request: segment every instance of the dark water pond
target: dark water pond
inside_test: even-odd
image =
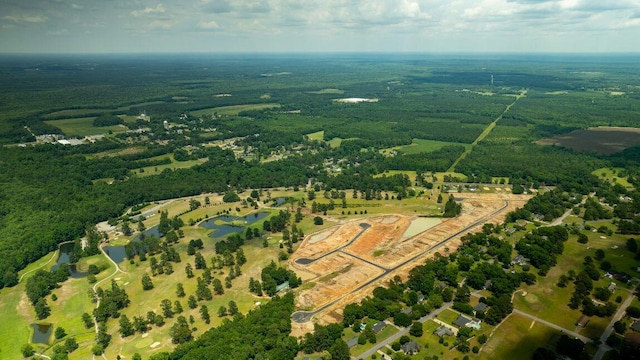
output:
[[[242,217],[233,216],[227,215],[217,216],[201,223],[200,226],[214,230],[210,235],[210,237],[218,238],[219,237],[223,237],[231,234],[245,231],[247,227],[268,216],[270,213],[262,212],[258,212]],[[237,220],[238,226],[226,224],[216,225],[217,220],[218,221],[229,223]]]
[[[275,199],[275,201],[274,206],[277,207],[287,202],[288,198],[286,197],[279,197]]]
[[[37,324],[33,323],[31,325],[34,330],[32,339],[32,343],[48,344],[52,331],[52,324]]]
[[[52,266],[51,270],[56,270],[60,265],[65,264],[69,264],[71,256],[74,252],[74,242],[67,242],[59,245],[59,255],[56,264]],[[87,275],[87,273],[77,271],[75,263],[69,265],[70,276],[74,278],[79,278],[83,277]]]
[[[126,252],[124,246],[107,246],[103,248],[105,252],[114,262],[118,263],[122,262],[127,257]],[[145,236],[151,236],[160,237],[160,233],[157,226],[148,229],[143,232]],[[140,235],[137,235],[132,241],[136,242],[140,240]]]

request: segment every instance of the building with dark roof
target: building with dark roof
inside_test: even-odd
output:
[[[472,320],[462,315],[459,315],[457,319],[453,322],[453,326],[454,325],[461,328],[464,327],[466,327],[471,321]]]
[[[380,321],[373,326],[372,330],[376,333],[377,333],[383,330],[386,326],[386,322],[384,321]]]
[[[477,312],[481,312],[484,313],[488,307],[488,305],[482,302],[479,302],[475,307],[474,305],[473,309],[477,314]]]
[[[413,355],[419,352],[421,348],[419,344],[414,341],[409,341],[401,346],[402,351],[406,354],[409,355]]]
[[[440,327],[434,331],[434,334],[439,337],[447,336],[451,336],[455,333],[449,328],[444,326],[442,326]]]
[[[358,343],[358,337],[354,337],[350,339],[346,342],[346,343],[349,348],[351,348],[357,345]]]

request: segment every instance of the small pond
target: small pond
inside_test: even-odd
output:
[[[51,271],[56,270],[60,265],[65,264],[69,264],[70,259],[74,251],[75,246],[73,242],[66,242],[59,245],[59,255],[56,264],[52,266]],[[87,273],[77,271],[75,263],[69,265],[70,276],[74,278],[79,278],[83,277],[87,275]]]
[[[223,237],[231,234],[245,231],[247,227],[268,216],[270,214],[266,212],[259,212],[251,214],[242,217],[228,215],[216,216],[201,223],[200,226],[214,230],[210,235],[210,237],[218,238],[219,237]],[[235,222],[233,225],[229,224],[216,224],[216,222],[230,223]]]
[[[277,207],[287,202],[288,198],[286,197],[279,197],[273,200],[275,200],[275,201],[273,206]]]
[[[52,324],[38,324],[32,323],[31,325],[34,330],[32,339],[32,343],[48,344],[50,338],[52,333]]]
[[[119,263],[126,259],[127,255],[126,256],[125,246],[107,246],[103,248],[105,252],[114,262]],[[157,226],[148,229],[143,232],[145,236],[151,236],[160,237],[160,233]],[[138,235],[131,240],[135,242],[140,241],[140,235]]]

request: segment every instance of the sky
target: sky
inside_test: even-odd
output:
[[[161,0],[0,0],[0,53],[106,53],[261,52],[502,52],[589,53],[640,52],[640,0]]]

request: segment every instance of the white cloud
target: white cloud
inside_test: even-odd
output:
[[[203,21],[199,22],[198,27],[201,29],[210,30],[214,29],[218,29],[220,27],[216,21],[212,20],[208,21]]]
[[[54,30],[48,31],[45,33],[45,35],[50,36],[61,36],[66,35],[70,32],[66,29],[62,29],[58,30]]]
[[[14,15],[10,16],[6,16],[2,19],[18,23],[42,23],[47,21],[47,17],[40,15]]]
[[[147,7],[142,10],[137,10],[131,11],[131,15],[135,17],[139,17],[145,15],[161,13],[165,13],[165,9],[162,3],[159,3],[155,8],[151,7]]]

